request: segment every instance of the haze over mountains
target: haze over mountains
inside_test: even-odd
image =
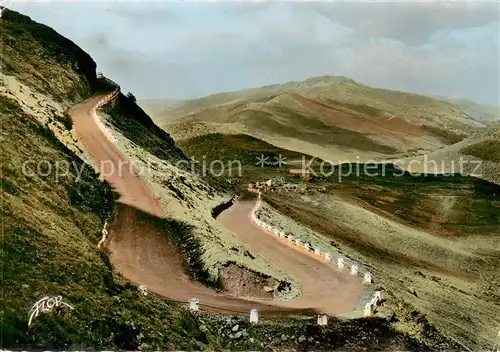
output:
[[[492,113],[478,104],[474,105],[474,114],[470,114],[471,107],[463,103],[459,105],[451,101],[402,92],[369,87],[346,77],[330,76],[320,76],[297,82],[291,82],[232,92],[214,94],[203,98],[183,101],[144,101],[140,103],[159,125],[170,131],[176,140],[186,139],[210,132],[231,133],[245,133],[286,149],[300,151],[332,161],[349,161],[402,157],[432,151],[457,142],[484,128],[485,123],[474,120],[489,121],[495,118]]]
[[[487,124],[495,122],[500,120],[500,107],[486,104],[480,104],[470,100],[464,99],[459,100],[449,100],[452,104],[460,106],[470,117],[476,120]]]

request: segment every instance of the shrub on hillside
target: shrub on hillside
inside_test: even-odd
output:
[[[454,144],[459,142],[467,137],[468,135],[461,133],[456,133],[452,131],[443,130],[443,129],[434,126],[426,125],[422,125],[423,130],[428,132],[437,136],[447,143],[450,144]]]
[[[69,114],[65,113],[64,115],[55,115],[55,119],[64,125],[64,126],[67,130],[71,130],[73,126],[73,122],[71,117]]]
[[[129,99],[135,103],[137,100],[135,96],[132,94],[134,93],[128,92],[126,95],[128,99]]]
[[[256,193],[245,189],[241,189],[238,193],[240,200],[253,200],[257,198],[257,194]]]
[[[460,150],[462,154],[474,156],[479,158],[483,160],[495,162],[500,162],[500,142],[496,140],[485,140],[485,141],[472,145]]]

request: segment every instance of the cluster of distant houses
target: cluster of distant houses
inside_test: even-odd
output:
[[[259,181],[254,184],[249,184],[248,187],[249,189],[256,190],[264,192],[266,191],[285,192],[293,192],[308,193],[314,190],[314,191],[325,192],[326,188],[325,187],[313,186],[307,182],[310,178],[301,177],[302,183],[291,183],[287,182],[283,177],[279,176],[275,176],[265,181]],[[290,173],[297,174],[296,170],[290,170]]]
[[[254,184],[249,184],[249,188],[262,191],[271,190],[275,190],[294,191],[299,189],[303,185],[291,183],[287,183],[281,176],[277,176],[265,181],[259,181]]]

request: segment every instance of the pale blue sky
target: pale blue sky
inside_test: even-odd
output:
[[[120,83],[124,91],[132,91],[139,99],[150,98],[184,99],[220,92],[303,79],[318,75],[343,75],[373,86],[458,98],[462,97],[493,104],[499,104],[499,8],[497,3],[439,3],[435,2],[363,3],[215,3],[145,2],[130,2],[42,3],[24,2],[12,3],[10,7],[52,27],[78,44],[91,55],[105,74]]]

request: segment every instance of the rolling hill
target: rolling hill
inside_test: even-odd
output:
[[[306,149],[326,154],[336,150],[350,156],[353,150],[378,157],[397,156],[409,145],[445,146],[468,135],[458,152],[496,160],[496,136],[464,115],[455,118],[449,105],[398,92],[379,92],[344,78],[328,77],[237,93],[225,93],[198,103],[190,102],[171,108],[180,119],[171,128],[182,136],[183,106],[194,105],[214,129],[230,126],[237,132],[252,127],[262,140],[248,133],[207,134],[208,129],[188,133],[176,143],[166,131],[159,128],[134,100],[119,93],[94,116],[115,139],[116,150],[144,172],[139,178],[145,180],[165,213],[165,220],[125,208],[116,192],[100,175],[86,146],[68,109],[115,89],[96,77],[94,60],[69,39],[19,13],[7,10],[0,21],[0,81],[2,230],[2,306],[0,312],[1,348],[17,350],[47,349],[54,350],[388,350],[458,350],[470,346],[489,346],[491,334],[489,322],[495,318],[498,291],[493,280],[498,256],[491,237],[477,244],[476,237],[464,238],[468,242],[434,239],[426,232],[402,226],[397,216],[390,220],[327,194],[319,197],[269,196],[266,210],[270,216],[283,211],[284,221],[302,223],[301,235],[317,231],[330,246],[339,240],[347,255],[374,265],[378,286],[388,291],[387,315],[349,320],[330,317],[327,327],[316,326],[316,316],[265,317],[260,324],[250,324],[245,316],[222,316],[205,311],[198,315],[185,309],[186,302],[171,301],[150,288],[147,296],[138,291],[139,283],[120,271],[107,246],[100,246],[107,223],[110,237],[122,227],[132,231],[131,265],[149,263],[166,268],[175,260],[184,260],[183,276],[167,289],[180,290],[179,286],[194,280],[228,291],[225,282],[239,279],[231,275],[232,269],[245,273],[263,274],[272,279],[294,281],[288,274],[249,247],[217,222],[210,213],[215,207],[226,204],[231,194],[223,176],[219,182],[182,167],[188,156],[218,158],[222,155],[241,160],[251,175],[271,175],[277,168],[257,171],[253,163],[256,154],[283,155],[294,161],[306,154]],[[413,197],[419,197],[420,188],[404,178],[397,184],[388,179],[369,180],[360,188],[356,178],[347,188],[383,210],[410,202],[393,188],[414,189]],[[446,272],[443,280],[435,268],[459,262],[469,266],[470,242],[489,255],[489,262],[474,256],[472,269],[489,267],[483,281],[464,285]],[[56,294],[74,306],[75,310],[55,309],[54,314],[42,314],[28,328],[28,308],[41,297]],[[477,297],[489,300],[478,307],[489,309],[485,330],[476,320],[482,311],[471,304],[467,308],[477,310],[473,321],[459,309],[460,321],[434,303],[446,300],[446,309],[456,307],[458,293],[462,303]],[[475,211],[488,210],[480,217],[469,219],[468,225],[480,225],[496,231],[498,201],[478,197]],[[427,223],[438,200],[432,199],[410,212],[401,211],[407,221]],[[391,101],[400,95],[414,100],[406,105],[416,109],[402,118],[387,114],[398,106]],[[468,211],[468,203],[457,201],[458,211],[445,213],[455,221]],[[172,244],[166,254],[150,237],[152,232]],[[349,89],[365,90],[362,102],[347,99]],[[340,225],[353,227],[362,224],[361,232],[334,233]],[[267,142],[280,137],[284,145],[303,142],[291,150]],[[320,95],[320,91],[339,90],[334,102]],[[63,174],[46,172],[47,166],[67,166]],[[405,250],[428,243],[408,258]],[[136,217],[151,229],[132,227]],[[427,265],[433,254],[438,257],[441,265]],[[418,289],[432,280],[433,290]],[[467,189],[456,196],[469,197],[473,190]],[[388,190],[394,194],[395,206],[387,197]],[[136,252],[136,248],[150,248],[150,252]],[[410,264],[403,273],[397,265]],[[470,297],[471,289],[483,290]],[[369,125],[361,130],[358,121]],[[435,196],[432,184],[427,193]],[[415,272],[414,262],[423,270]]]
[[[465,112],[473,119],[480,122],[487,124],[494,123],[500,121],[500,107],[491,105],[484,104],[480,104],[466,99],[461,99],[459,100],[448,100],[453,104],[461,108]]]
[[[459,102],[367,87],[345,77],[318,77],[303,81],[208,96],[167,106],[143,104],[157,122],[171,133],[188,156],[213,160],[235,159],[243,161],[245,176],[258,181],[273,175],[286,175],[286,169],[259,169],[249,164],[261,150],[275,151],[296,160],[299,153],[308,158],[312,155],[327,161],[344,163],[336,172],[314,182],[327,188],[325,193],[302,194],[270,191],[265,193],[270,221],[277,221],[285,228],[300,228],[303,234],[314,232],[309,239],[346,250],[359,262],[368,263],[379,276],[387,278],[383,283],[416,310],[406,313],[415,317],[421,314],[455,340],[472,350],[482,349],[492,343],[497,332],[494,327],[498,313],[498,281],[494,278],[498,271],[499,197],[500,171],[500,124],[489,117],[487,108],[467,102]],[[377,165],[377,177],[367,172],[360,175],[351,171],[369,159],[385,161]],[[414,326],[403,328],[413,334]],[[404,304],[399,303],[395,310],[404,309]],[[340,174],[349,175],[340,181]]]
[[[247,134],[284,149],[303,152],[332,162],[376,160],[399,157],[434,151],[457,142],[485,127],[482,123],[473,120],[462,108],[447,101],[401,92],[369,87],[344,77],[325,76],[311,78],[301,82],[293,82],[219,94],[172,104],[155,101],[145,101],[140,104],[160,126],[168,130],[177,141],[208,133]]]
[[[406,334],[396,331],[386,319],[343,321],[331,317],[328,327],[319,330],[314,319],[270,318],[265,324],[251,325],[246,318],[191,313],[181,303],[173,302],[151,292],[145,297],[138,290],[137,283],[131,283],[118,272],[107,251],[99,246],[103,227],[123,205],[117,202],[117,195],[95,170],[92,157],[78,135],[68,109],[83,100],[108,93],[111,88],[96,77],[96,64],[90,56],[67,38],[19,13],[2,8],[0,23],[0,90],[2,231],[1,247],[2,263],[2,295],[0,315],[1,348],[15,350],[45,349],[50,350],[244,350],[301,348],[306,349],[320,348],[326,350],[376,347],[382,349],[423,349],[427,347]],[[152,159],[163,168],[148,179],[163,204],[168,204],[170,229],[165,228],[162,222],[143,215],[159,234],[174,238],[181,235],[183,245],[175,252],[189,262],[185,274],[208,267],[210,262],[219,264],[211,274],[217,276],[217,269],[225,269],[221,262],[231,261],[233,265],[248,257],[248,266],[260,263],[264,270],[273,270],[261,256],[253,255],[231,234],[218,227],[211,215],[211,206],[226,200],[229,196],[197,177],[174,166],[177,161],[185,159],[168,134],[157,127],[135,102],[120,93],[100,116],[119,139],[121,151],[135,161]],[[43,296],[61,295],[74,309],[55,308],[50,314],[40,314],[29,327],[29,308]],[[236,323],[245,336],[237,339],[229,338]],[[208,248],[193,248],[201,239]],[[182,216],[192,223],[188,226],[181,220]],[[215,256],[214,248],[220,251],[219,257]],[[226,274],[226,281],[233,276]]]
[[[500,185],[500,121],[492,124],[485,129],[481,130],[472,136],[457,143],[423,156],[407,158],[402,160],[399,164],[403,168],[413,173],[458,173],[471,175]]]

